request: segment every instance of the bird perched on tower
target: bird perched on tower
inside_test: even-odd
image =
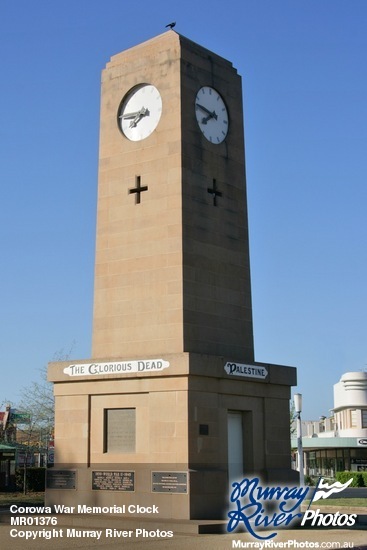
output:
[[[167,23],[166,28],[168,28],[172,29],[174,26],[175,28],[176,22],[172,22],[168,24]]]

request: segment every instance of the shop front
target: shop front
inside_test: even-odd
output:
[[[324,437],[304,437],[302,442],[303,446],[305,470],[305,474],[312,477],[316,476],[335,477],[336,472],[345,471],[349,471],[362,472],[367,471],[367,440],[362,438]],[[296,457],[296,466],[298,463],[298,457]],[[294,446],[294,440],[291,445]]]

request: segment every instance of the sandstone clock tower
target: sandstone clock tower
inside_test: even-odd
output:
[[[56,412],[56,473],[49,475],[47,501],[156,504],[163,518],[223,518],[231,479],[254,471],[266,480],[281,480],[290,476],[289,411],[290,386],[295,384],[295,368],[256,363],[254,357],[247,214],[241,79],[231,63],[171,30],[153,39],[112,57],[102,74],[98,199],[92,359],[50,364],[49,377],[55,384]]]
[[[253,346],[247,219],[241,79],[230,63],[178,35],[172,30],[163,35],[113,57],[103,73],[101,119],[99,184],[93,349],[93,357],[117,357],[144,354],[193,352],[227,356],[240,360],[254,361]]]

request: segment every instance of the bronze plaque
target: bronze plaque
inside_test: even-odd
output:
[[[46,487],[49,489],[76,489],[76,470],[56,470],[52,469],[47,471],[46,478]]]
[[[130,492],[134,491],[134,471],[92,471],[92,489],[95,490],[121,491],[125,491]]]
[[[152,472],[152,492],[169,493],[187,493],[187,472],[174,472]]]

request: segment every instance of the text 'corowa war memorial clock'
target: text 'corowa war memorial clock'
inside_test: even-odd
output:
[[[270,483],[290,478],[289,404],[290,388],[297,381],[294,368],[254,362],[248,235],[241,80],[231,63],[171,30],[162,35],[112,57],[103,72],[102,81],[92,358],[49,364],[49,379],[53,381],[56,401],[55,468],[48,476],[47,503],[74,503],[108,505],[159,506],[159,518],[222,518],[227,506],[230,481],[255,473]]]

